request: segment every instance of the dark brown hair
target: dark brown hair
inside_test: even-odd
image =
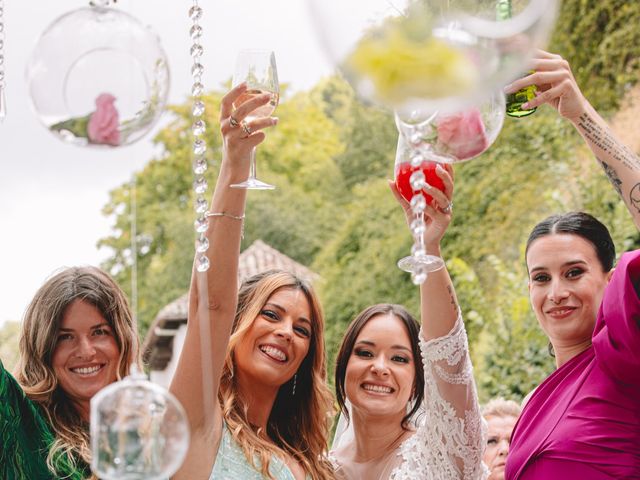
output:
[[[351,322],[344,336],[337,356],[335,374],[336,399],[343,415],[349,421],[349,414],[346,405],[345,377],[348,362],[353,350],[354,345],[360,333],[365,326],[373,317],[390,314],[401,320],[406,329],[410,339],[415,369],[414,392],[414,404],[412,408],[403,419],[401,424],[403,428],[407,428],[408,423],[421,406],[423,400],[425,384],[419,338],[420,326],[413,316],[401,305],[391,304],[378,304],[366,308]]]

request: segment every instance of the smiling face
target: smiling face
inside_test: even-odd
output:
[[[483,457],[484,462],[490,470],[490,475],[487,480],[504,480],[505,476],[505,467],[511,439],[511,435],[517,419],[512,416],[487,416],[486,419],[488,426],[487,445]]]
[[[252,324],[234,349],[235,369],[241,383],[248,385],[264,385],[277,388],[290,380],[299,369],[309,350],[313,330],[311,320],[311,308],[305,295],[301,290],[292,288],[281,288],[271,295]]]
[[[415,369],[410,337],[402,321],[392,314],[380,314],[371,318],[362,329],[357,337],[346,367],[345,382],[345,391],[354,411],[366,415],[385,416],[396,415],[401,418],[406,415],[406,407],[414,391]]]
[[[82,300],[75,300],[65,309],[57,336],[56,345],[53,351],[51,363],[60,387],[80,408],[81,412],[88,411],[88,404],[91,398],[102,388],[117,380],[120,351],[111,327],[96,307],[89,303]]]
[[[531,304],[541,326],[554,346],[560,345],[567,346],[575,345],[589,340],[592,335],[598,310],[611,273],[604,272],[593,245],[578,235],[564,234],[543,235],[531,243],[527,255],[527,264],[529,272],[529,288]]]

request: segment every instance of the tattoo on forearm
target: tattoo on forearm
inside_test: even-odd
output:
[[[630,149],[625,145],[618,141],[609,130],[603,128],[595,122],[593,118],[587,113],[585,113],[579,117],[578,127],[583,133],[586,139],[630,170],[635,171],[640,170],[640,158]]]
[[[452,286],[448,284],[447,289],[448,290],[450,297],[450,302],[456,315],[458,314],[458,312],[459,308],[455,298],[455,294]]]
[[[614,169],[605,162],[598,158],[598,160],[602,166],[604,170],[606,175],[617,192],[622,198],[622,190],[621,188],[622,182]]]
[[[634,185],[630,192],[629,199],[629,206],[637,212],[640,213],[640,183]]]

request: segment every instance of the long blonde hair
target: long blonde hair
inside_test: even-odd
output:
[[[118,380],[127,375],[132,362],[140,365],[138,338],[125,294],[109,275],[94,266],[66,268],[52,277],[39,289],[25,312],[19,343],[20,356],[16,369],[16,378],[28,398],[40,405],[53,431],[55,438],[48,452],[47,464],[52,473],[57,474],[57,466],[63,457],[67,457],[72,467],[76,467],[79,459],[90,465],[91,459],[88,426],[60,386],[51,364],[61,322],[67,307],[77,300],[85,301],[98,309],[112,328],[119,349]]]
[[[332,397],[326,383],[327,374],[324,341],[324,318],[320,304],[311,287],[305,282],[289,272],[271,270],[252,277],[245,281],[239,290],[238,305],[221,380],[219,395],[225,421],[234,439],[242,449],[248,461],[255,466],[255,459],[259,459],[262,476],[273,478],[269,471],[270,460],[273,455],[282,457],[283,451],[295,458],[314,479],[333,478],[332,468],[326,457],[327,443],[333,409]],[[234,349],[243,338],[269,298],[279,289],[295,289],[303,292],[310,306],[312,327],[311,342],[308,353],[298,370],[297,375],[281,386],[268,420],[267,432],[256,431],[248,421],[248,405],[239,397],[234,378]],[[295,383],[295,396],[291,394]]]

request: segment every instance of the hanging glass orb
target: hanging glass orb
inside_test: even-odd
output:
[[[116,147],[133,143],[143,137],[155,124],[165,107],[169,88],[169,69],[165,53],[156,34],[129,14],[104,6],[92,6],[78,9],[63,15],[50,24],[39,39],[29,61],[26,72],[29,92],[35,112],[44,126],[65,142],[81,146]]]
[[[399,142],[397,154],[403,157],[407,163],[413,163],[415,157],[433,162],[448,163],[457,163],[467,161],[484,153],[495,141],[503,125],[505,114],[505,95],[500,90],[478,105],[466,106],[457,111],[438,113],[422,124],[412,124],[404,121],[396,114],[396,124],[404,140]]]
[[[189,428],[185,411],[175,397],[163,388],[146,380],[145,376],[132,367],[132,374],[121,381],[109,385],[96,394],[91,401],[91,425],[92,471],[103,480],[159,480],[168,478],[175,473],[182,463],[187,453],[189,442]]]
[[[437,111],[451,111],[476,103],[524,73],[535,48],[544,46],[556,16],[558,0],[511,0],[507,16],[501,4],[506,3],[500,0],[308,0],[313,21],[322,43],[330,58],[363,98],[396,110],[405,118],[419,111],[424,120]]]

